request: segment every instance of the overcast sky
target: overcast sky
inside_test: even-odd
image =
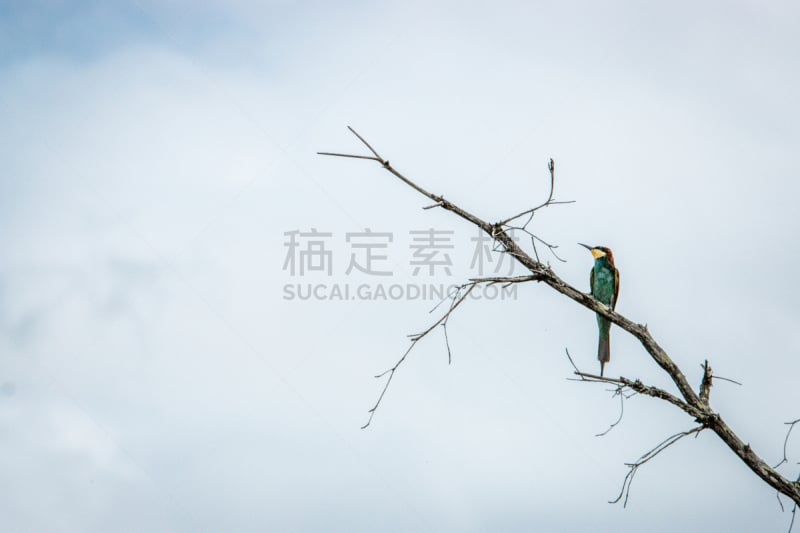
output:
[[[587,291],[591,256],[577,242],[611,246],[623,277],[618,312],[647,325],[695,385],[705,358],[718,374],[744,383],[717,382],[711,403],[769,464],[780,461],[787,421],[800,417],[800,287],[797,283],[800,174],[800,10],[794,2],[465,2],[29,1],[10,0],[0,5],[0,239],[0,513],[5,531],[735,531],[785,531],[790,519],[770,490],[710,432],[680,442],[638,471],[627,508],[613,504],[629,463],[666,437],[694,425],[682,412],[649,398],[627,399],[622,422],[605,437],[595,437],[618,418],[620,405],[606,386],[572,382],[565,347],[583,370],[596,371],[597,326],[591,313],[542,285],[518,286],[515,298],[468,300],[448,322],[451,366],[441,330],[420,343],[398,372],[369,429],[360,430],[384,382],[372,378],[402,356],[411,334],[432,324],[434,299],[409,298],[409,287],[459,283],[476,274],[474,228],[439,209],[371,162],[317,157],[317,150],[365,152],[345,126],[352,125],[402,173],[480,216],[497,221],[542,201],[548,193],[547,160],[556,160],[556,198],[577,203],[546,209],[530,227],[567,261],[542,254],[565,280]],[[637,343],[615,327],[607,372],[674,389]],[[451,265],[414,272],[414,233],[443,230]],[[330,251],[331,271],[292,272],[287,259],[317,239]],[[373,253],[388,277],[347,269],[353,258],[365,262],[356,232],[391,233]],[[332,290],[362,286],[404,289],[400,298],[330,300]],[[799,437],[789,442],[786,476],[798,476]],[[330,237],[299,238],[300,249],[288,248],[286,232],[330,233]],[[311,284],[325,299],[291,299],[287,293]]]

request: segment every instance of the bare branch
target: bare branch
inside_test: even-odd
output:
[[[380,394],[374,406],[368,411],[369,415],[368,421],[360,429],[364,429],[369,426],[377,409],[380,405],[397,370],[407,357],[416,344],[438,326],[446,322],[449,317],[452,313],[464,300],[477,285],[477,283],[474,282],[460,286],[453,296],[452,302],[447,312],[440,317],[436,322],[423,332],[410,335],[411,339],[411,344],[398,361],[392,367],[381,373],[375,376],[375,378],[382,378],[388,374],[388,377]],[[449,343],[448,344],[448,361],[450,360]],[[460,292],[465,289],[467,290],[459,296]]]
[[[581,372],[573,360],[567,348],[565,350],[568,359],[574,370],[574,374],[579,376],[580,379],[574,381],[601,382],[605,382],[614,384],[617,386],[611,391],[614,393],[612,397],[620,396],[620,413],[616,421],[614,422],[604,431],[595,435],[596,436],[604,436],[620,423],[624,414],[624,400],[635,394],[627,395],[623,392],[627,385],[609,380],[604,377],[600,380],[593,379],[600,376],[595,376],[591,374],[586,374]]]
[[[796,419],[796,420],[784,423],[789,426],[786,434],[783,446],[783,459],[772,468],[777,468],[788,462],[787,450],[788,446],[789,439],[794,428],[796,424],[800,423],[800,419]]]
[[[624,401],[626,397],[623,392],[625,386],[619,385],[614,391],[614,396],[619,396],[620,400],[620,411],[619,416],[615,422],[611,423],[609,427],[604,431],[595,435],[596,436],[601,437],[606,435],[620,423],[623,417],[624,413]]]
[[[791,518],[789,526],[786,533],[790,533],[792,532],[798,508],[798,504],[794,503],[792,507],[791,514]],[[785,509],[780,497],[781,493],[777,491],[776,496],[781,509],[781,512],[785,512]],[[800,482],[800,476],[797,477],[796,483]]]
[[[374,157],[358,155],[346,154],[341,153],[323,152],[317,152],[318,155],[322,155],[339,157],[350,158],[361,159],[372,160],[376,161],[381,162],[381,160]]]
[[[442,323],[443,332],[444,332],[445,341],[448,357],[448,364],[449,366],[452,362],[452,353],[449,341],[449,337],[447,331],[447,321],[446,321]]]
[[[564,348],[568,359],[574,369],[575,373],[576,374],[580,374],[580,370],[578,368],[575,364],[568,350],[568,348]]]
[[[657,387],[645,385],[639,380],[631,380],[624,377],[614,378],[576,371],[575,374],[581,377],[585,381],[616,384],[625,386],[638,393],[660,399],[668,402],[678,407],[691,416],[695,417],[700,423],[709,416],[700,410],[675,396]]]
[[[367,147],[374,155],[376,159],[383,161],[381,157],[365,139],[352,128],[353,127],[348,126],[348,129]]]
[[[470,278],[470,282],[483,283],[487,283],[491,285],[496,283],[513,284],[540,280],[541,276],[533,275],[525,275],[527,276],[505,277],[494,277],[474,278]]]
[[[399,172],[386,161],[354,129],[349,128],[370,151],[374,156],[356,156],[323,152],[324,155],[374,160],[381,163],[382,167],[407,185],[433,201],[437,205],[478,227],[494,239],[502,252],[510,254],[539,281],[591,311],[607,319],[636,338],[655,363],[668,374],[680,393],[681,399],[662,390],[645,386],[637,381],[622,382],[622,378],[616,382],[625,383],[635,391],[665,400],[682,409],[711,430],[761,479],[796,503],[800,503],[800,484],[784,477],[757,455],[693,389],[683,372],[653,337],[646,325],[638,324],[617,313],[590,295],[580,291],[563,280],[548,266],[535,259],[519,247],[509,233],[508,223],[524,215],[534,213],[543,206],[527,210],[514,217],[492,224],[480,218],[440,196],[431,193]],[[383,374],[390,373],[387,383],[377,403],[370,412],[370,421],[397,369],[407,355],[407,351],[397,365]],[[549,165],[551,177],[551,191],[545,205],[553,205],[554,164]],[[599,376],[577,373],[587,380],[603,380]],[[411,349],[416,341],[412,341]]]
[[[791,518],[787,533],[791,533],[792,532],[799,504],[795,502],[792,508],[791,514]],[[780,493],[777,493],[778,500],[783,513],[785,510],[783,504],[780,499]],[[800,484],[800,473],[795,481],[796,484]]]
[[[717,375],[714,375],[714,379],[728,382],[732,383],[736,385],[743,386],[741,382],[728,378]]]
[[[561,262],[566,262],[566,260],[559,256],[555,251],[558,247],[558,245],[551,244],[538,236],[527,229],[528,224],[532,221],[533,213],[531,213],[531,217],[527,220],[525,224],[521,226],[507,226],[506,229],[510,231],[516,230],[521,231],[530,237],[531,244],[536,260],[540,261],[538,250],[536,245],[537,241],[546,246],[554,257]]]
[[[360,429],[364,429],[369,426],[377,409],[380,405],[397,370],[417,343],[439,326],[443,328],[448,357],[448,364],[452,363],[452,354],[447,331],[448,320],[457,307],[467,298],[474,288],[481,284],[492,285],[498,283],[513,284],[537,280],[537,276],[529,275],[530,276],[474,278],[456,288],[452,294],[449,308],[441,317],[428,328],[420,333],[409,335],[411,344],[394,366],[375,376],[375,378],[382,378],[388,374],[388,378],[376,402],[369,411],[368,421]],[[439,307],[445,300],[441,301],[431,311]]]
[[[703,376],[700,387],[699,396],[702,401],[707,404],[709,403],[710,392],[712,385],[713,377],[712,370],[708,363],[706,359],[703,367],[704,371]]]
[[[526,215],[531,215],[531,218],[536,211],[545,207],[552,205],[575,203],[575,200],[563,201],[555,201],[553,197],[554,193],[554,182],[555,184],[554,170],[555,166],[552,157],[548,164],[548,168],[550,175],[550,190],[547,199],[541,204],[533,208],[528,209],[516,215],[497,223],[498,226],[502,226],[506,225],[510,222]]]
[[[663,451],[685,437],[694,434],[696,434],[705,429],[705,426],[698,426],[689,430],[677,433],[669,437],[647,452],[643,455],[634,463],[627,463],[629,470],[624,479],[622,488],[617,498],[609,502],[613,504],[619,502],[624,496],[623,507],[627,507],[631,484],[636,473],[640,467],[655,457]]]
[[[536,212],[541,209],[552,205],[556,205],[574,203],[574,201],[555,201],[553,197],[554,193],[554,162],[551,158],[548,164],[548,168],[550,175],[550,189],[547,199],[541,204],[533,208],[524,211],[514,216],[497,223],[496,225],[500,227],[504,227],[508,230],[518,230],[526,233],[529,237],[536,261],[540,261],[538,250],[536,245],[537,241],[547,247],[554,257],[561,262],[567,262],[556,253],[557,245],[551,244],[526,229],[533,219]],[[528,219],[522,226],[510,225],[509,222],[528,215]]]

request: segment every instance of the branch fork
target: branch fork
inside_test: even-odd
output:
[[[401,181],[435,203],[432,207],[441,207],[486,232],[498,245],[502,251],[511,255],[531,273],[529,281],[543,282],[556,291],[591,311],[603,316],[636,338],[655,363],[669,376],[679,392],[679,396],[634,380],[619,377],[616,381],[603,378],[602,381],[626,386],[637,392],[667,401],[684,411],[700,423],[697,427],[671,436],[631,465],[623,489],[626,500],[631,481],[638,467],[685,436],[696,434],[706,428],[712,431],[761,479],[796,504],[800,504],[800,482],[786,478],[776,471],[776,467],[771,467],[744,442],[709,405],[710,391],[714,376],[706,361],[700,390],[696,393],[681,370],[652,336],[646,325],[637,324],[562,280],[551,268],[541,262],[536,246],[537,242],[547,247],[559,260],[563,260],[554,253],[557,246],[548,243],[527,230],[528,225],[539,210],[551,205],[566,203],[553,200],[555,162],[550,160],[548,167],[550,175],[550,192],[546,201],[540,205],[494,224],[484,220],[438,195],[431,193],[399,172],[372,147],[360,134],[348,126],[349,130],[365,145],[372,155],[362,155],[328,152],[317,152],[322,155],[375,161]],[[449,310],[427,330],[412,337],[412,344],[394,366],[376,377],[389,376],[375,405],[369,411],[369,419],[363,428],[369,425],[395,373],[416,343],[441,324],[446,333],[446,321],[478,283],[494,283],[488,280],[472,280],[460,287],[452,297]],[[519,228],[530,236],[534,254],[533,258],[519,247],[508,232]],[[529,220],[522,226],[510,226],[511,222],[527,215]],[[577,375],[586,380],[598,380],[599,376],[581,373],[576,369]],[[800,419],[791,423],[790,431]],[[448,342],[448,359],[450,351]]]

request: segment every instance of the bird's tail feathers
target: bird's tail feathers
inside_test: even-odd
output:
[[[602,336],[599,340],[598,349],[598,359],[601,364],[601,371],[600,375],[603,376],[603,372],[604,368],[606,362],[610,361],[610,340],[607,335],[604,339]]]

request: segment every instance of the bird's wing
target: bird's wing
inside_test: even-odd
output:
[[[593,296],[594,294],[594,269],[593,267],[590,271],[590,292]]]
[[[618,299],[620,284],[620,275],[618,269],[614,268],[614,299],[612,303],[612,310],[614,310],[617,303]]]

